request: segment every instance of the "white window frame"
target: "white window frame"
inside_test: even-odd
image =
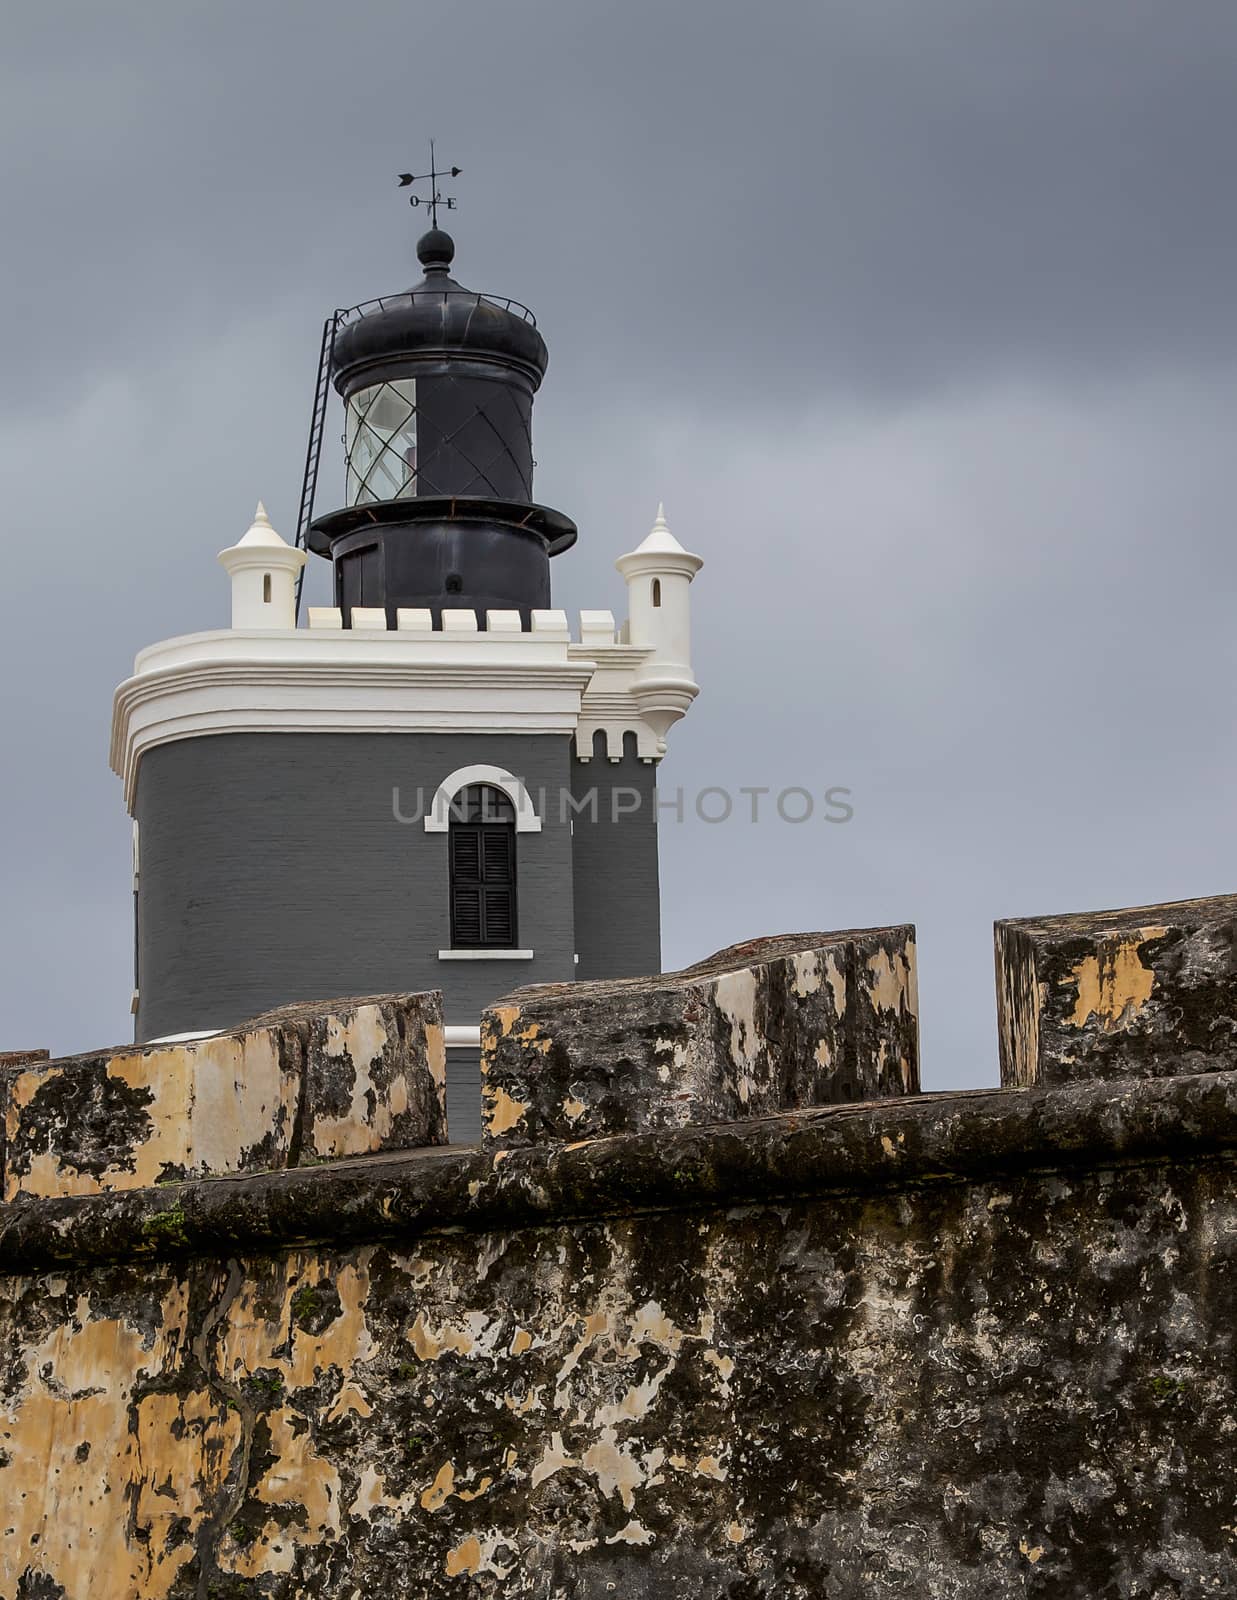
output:
[[[507,794],[515,811],[515,828],[517,833],[539,833],[543,825],[534,808],[523,781],[504,769],[484,764],[478,764],[459,768],[442,781],[436,791],[431,806],[424,819],[424,828],[427,833],[446,833],[449,829],[451,803],[462,790],[473,785],[489,785]]]

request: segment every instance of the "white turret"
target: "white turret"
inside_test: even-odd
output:
[[[699,691],[691,665],[690,620],[690,583],[703,564],[702,558],[685,550],[668,528],[661,504],[652,531],[637,549],[619,558],[615,564],[627,583],[629,602],[627,641],[632,646],[650,648],[653,653],[635,672],[633,689],[642,714],[663,744],[668,728],[684,714]]]
[[[238,544],[221,552],[218,558],[230,575],[232,587],[232,629],[294,629],[296,625],[296,579],[307,558],[306,552],[289,546],[273,528],[263,504],[259,500],[253,523]]]

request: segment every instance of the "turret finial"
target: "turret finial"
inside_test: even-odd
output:
[[[417,242],[417,256],[427,274],[431,272],[447,272],[454,257],[454,241],[448,233],[435,227],[425,233]]]
[[[655,521],[650,532],[639,547],[639,551],[666,551],[674,553],[683,553],[683,548],[669,528],[665,515],[664,502],[659,502]]]

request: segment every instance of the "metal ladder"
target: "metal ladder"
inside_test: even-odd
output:
[[[339,320],[338,313],[334,313],[324,322],[313,411],[309,436],[295,542],[296,549],[307,550],[307,537],[312,518],[321,453],[323,433],[329,395],[332,355]],[[298,625],[305,569],[303,565],[296,579],[296,620]]]

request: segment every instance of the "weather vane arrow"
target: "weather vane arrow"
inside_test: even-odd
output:
[[[429,206],[432,227],[437,228],[438,224],[437,210],[440,204],[449,210],[457,208],[455,197],[445,197],[439,192],[438,182],[445,177],[455,178],[463,171],[457,166],[442,170],[437,169],[434,142],[431,138],[431,170],[424,174],[402,173],[398,175],[399,187],[406,187],[425,182],[430,184],[429,195],[412,194],[408,200],[413,208],[423,205]]]

